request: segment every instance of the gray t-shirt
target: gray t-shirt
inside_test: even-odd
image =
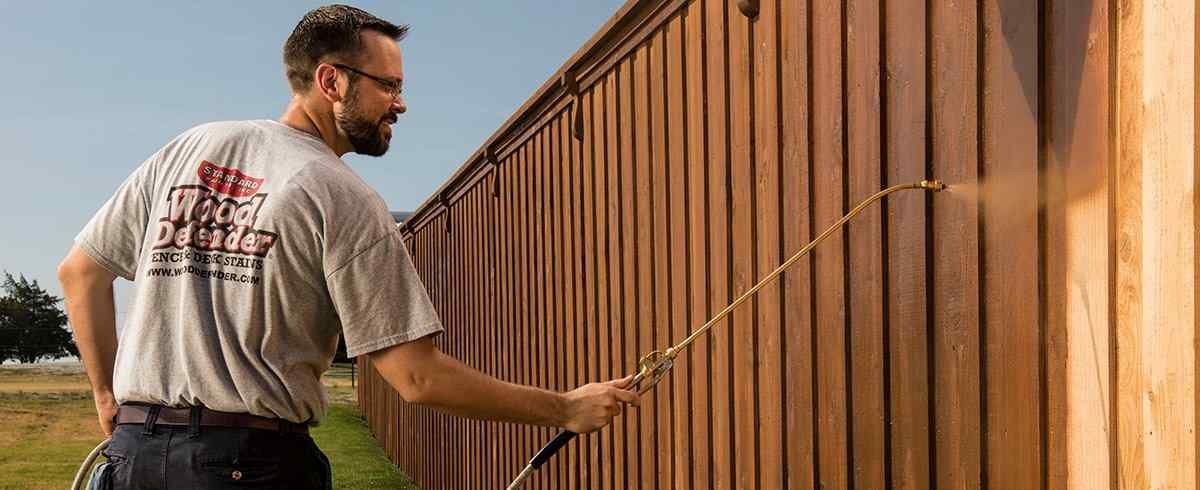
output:
[[[441,332],[442,327],[384,201],[318,138],[272,120],[209,123],[186,131],[140,165],[76,238],[76,243],[106,269],[137,284],[133,306],[120,337],[114,375],[114,393],[119,402],[147,402],[179,407],[201,404],[214,410],[254,414],[316,424],[325,416],[326,400],[319,376],[330,367],[341,331],[351,357]]]

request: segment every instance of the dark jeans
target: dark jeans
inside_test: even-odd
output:
[[[255,429],[218,427],[170,427],[158,425],[148,432],[141,424],[122,424],[117,426],[105,455],[110,460],[105,482],[96,482],[98,488],[125,489],[277,489],[328,489],[332,488],[330,463],[309,435]]]

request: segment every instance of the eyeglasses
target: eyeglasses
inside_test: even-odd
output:
[[[347,70],[356,74],[364,76],[371,79],[382,86],[394,99],[399,100],[402,94],[403,88],[403,80],[396,80],[375,76],[355,68],[345,65],[337,63],[330,64],[335,67]]]

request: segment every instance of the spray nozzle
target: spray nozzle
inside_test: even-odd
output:
[[[941,191],[945,189],[946,185],[942,181],[938,180],[923,180],[919,183],[919,187],[935,191]]]

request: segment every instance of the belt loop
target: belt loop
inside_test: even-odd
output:
[[[144,423],[142,435],[146,436],[150,436],[154,434],[154,427],[162,407],[158,405],[153,405],[149,407],[149,412]]]
[[[286,435],[287,431],[286,432],[288,422],[282,418],[278,419],[278,431],[280,436]]]
[[[193,439],[199,436],[202,413],[203,408],[200,406],[191,406],[189,414],[189,430],[188,435],[189,439]]]

